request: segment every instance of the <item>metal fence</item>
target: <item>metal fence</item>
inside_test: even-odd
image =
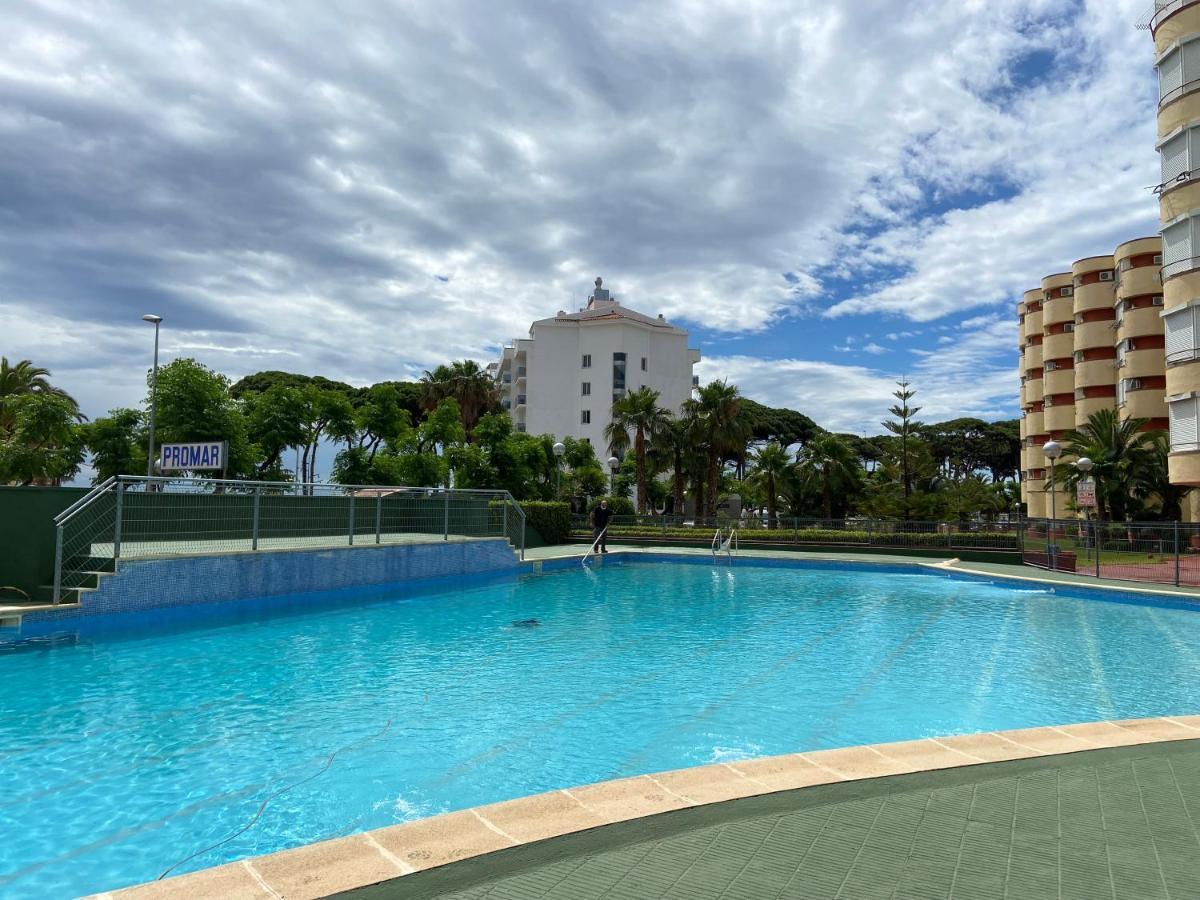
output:
[[[736,519],[670,516],[619,515],[612,518],[608,533],[609,540],[653,541],[657,543],[708,541],[718,527],[739,529],[740,543],[787,546],[803,545],[873,547],[895,549],[1005,550],[1015,553],[1020,550],[1020,526],[1017,522],[1005,523],[855,519],[832,520],[779,517],[773,522],[762,516],[743,516]],[[591,536],[591,528],[585,515],[573,518],[573,537]]]
[[[1191,586],[1200,585],[1200,524],[1172,522],[1145,523],[1102,522],[1075,520],[1038,520],[1026,522],[1023,537],[1023,560],[1027,565],[1102,578]]]
[[[58,603],[66,592],[94,584],[98,573],[112,572],[123,558],[199,555],[220,552],[343,547],[503,536],[525,557],[525,513],[507,491],[495,491],[203,479],[177,479],[122,476],[108,479],[55,518],[56,532],[54,602]]]

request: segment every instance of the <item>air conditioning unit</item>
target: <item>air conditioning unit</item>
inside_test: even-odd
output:
[[[1114,280],[1114,275],[1113,271],[1101,271],[1099,274],[1099,280],[1102,282],[1109,282]]]
[[[1127,379],[1126,384],[1126,391],[1134,391],[1142,389],[1142,379],[1138,378],[1133,378],[1131,379]]]
[[[1160,295],[1152,296],[1152,305],[1160,307],[1164,305],[1164,297]]]
[[[1153,263],[1157,265],[1161,265],[1163,261],[1163,257],[1160,253],[1153,256]]]
[[[1072,296],[1073,292],[1073,288],[1069,286],[1065,286],[1060,289],[1060,297],[1067,297]]]

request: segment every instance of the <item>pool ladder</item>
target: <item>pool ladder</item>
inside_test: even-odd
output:
[[[738,548],[738,541],[736,528],[731,528],[728,537],[723,538],[722,528],[718,528],[714,535],[711,546],[714,562],[718,562],[720,554],[725,554],[731,566],[732,559]]]

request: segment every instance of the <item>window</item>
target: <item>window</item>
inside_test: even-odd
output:
[[[516,423],[516,428],[517,432],[522,433],[526,432],[526,423],[522,422]]]
[[[581,424],[586,425],[590,424],[591,422],[590,410],[581,410]]]
[[[1163,260],[1162,254],[1157,254],[1153,256],[1153,263],[1157,265],[1161,265]]]
[[[1168,402],[1171,451],[1189,451],[1200,450],[1200,398],[1193,396]]]
[[[1074,323],[1069,322],[1064,324],[1063,333],[1073,333],[1075,329],[1074,328]]]
[[[1164,299],[1162,295],[1154,295],[1151,299],[1152,306],[1160,307],[1164,305]]]
[[[1082,287],[1083,276],[1076,275],[1073,279],[1073,287]]]
[[[641,369],[643,372],[647,371],[648,362],[646,357],[641,357]]]
[[[1085,390],[1081,388],[1075,390],[1074,396],[1077,401],[1081,400],[1086,399]]]
[[[623,392],[626,386],[626,354],[623,352],[616,352],[613,354],[612,373],[612,385],[614,392],[620,391]]]
[[[1194,258],[1196,254],[1196,217],[1188,217],[1167,227],[1162,230],[1163,250],[1163,263],[1162,278],[1167,278],[1174,274],[1188,270],[1195,266]]]
[[[1058,369],[1058,365],[1057,361],[1053,360],[1049,360],[1044,363],[1044,371],[1055,371]]]
[[[1181,309],[1175,310],[1163,317],[1165,337],[1165,360],[1168,365],[1197,359],[1197,312],[1198,306],[1188,306]]]
[[[591,382],[582,382],[581,389],[581,396],[590,396],[591,392]]]
[[[1120,379],[1117,381],[1116,402],[1117,407],[1123,406],[1126,400],[1127,386],[1127,379]]]
[[[583,354],[581,362],[581,368],[590,368],[592,363],[591,354]]]
[[[1073,356],[1075,364],[1084,363],[1084,351],[1080,350],[1074,352]]]
[[[1046,408],[1054,406],[1054,400],[1053,396],[1046,396],[1044,400],[1043,407]]]
[[[1160,104],[1170,101],[1184,92],[1200,78],[1200,41],[1191,41],[1181,45],[1167,55],[1157,66],[1159,74],[1159,90]]]
[[[1121,260],[1119,266],[1119,270],[1123,272],[1128,270],[1132,268],[1132,262],[1130,258],[1126,258]]]

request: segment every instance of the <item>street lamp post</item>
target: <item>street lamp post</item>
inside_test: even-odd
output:
[[[565,453],[565,445],[561,442],[556,442],[552,448],[555,459],[556,475],[556,483],[555,500],[560,499],[559,497],[561,490],[561,464],[562,458]]]
[[[610,479],[610,496],[615,496],[615,478],[620,462],[616,456],[610,456],[608,463],[611,472]]]
[[[143,320],[154,325],[154,345],[153,364],[151,384],[151,396],[149,430],[149,439],[147,469],[147,476],[152,477],[154,472],[155,434],[159,340],[159,334],[162,317],[154,314],[147,314],[142,316]]]
[[[1051,571],[1056,569],[1056,556],[1057,548],[1054,542],[1054,534],[1056,515],[1056,500],[1055,467],[1056,460],[1061,456],[1062,450],[1061,445],[1054,440],[1046,442],[1043,446],[1043,453],[1050,462],[1051,515],[1048,530],[1048,552]]]

